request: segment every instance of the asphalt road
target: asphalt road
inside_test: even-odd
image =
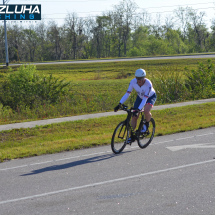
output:
[[[153,142],[145,149],[139,149],[137,143],[133,143],[131,147],[129,146],[119,155],[114,155],[111,151],[110,146],[100,147],[29,158],[10,161],[11,162],[0,163],[0,214],[5,215],[32,215],[36,214],[53,215],[65,214],[80,215],[78,214],[89,215],[93,214],[102,215],[108,215],[112,214],[123,215],[153,214],[164,215],[180,214],[210,215],[215,214],[215,158],[215,127],[210,128],[164,136],[154,138]]]
[[[111,59],[104,59],[92,60],[88,60],[70,61],[66,61],[54,62],[50,62],[32,63],[36,65],[53,64],[68,64],[73,63],[71,64],[82,63],[92,63],[109,62],[115,62],[130,61],[134,61],[151,60],[160,60],[173,59],[198,58],[215,58],[215,54],[211,54],[210,53],[206,54],[191,55],[173,56],[169,56],[151,57],[145,57],[133,58],[129,58]],[[10,66],[14,66],[19,65],[21,64],[10,64]],[[4,65],[0,65],[1,66],[6,66]]]

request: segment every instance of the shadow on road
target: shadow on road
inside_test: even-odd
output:
[[[118,156],[119,156],[125,153],[127,153],[130,151],[126,151],[118,155],[110,154],[103,155],[101,156],[97,156],[85,159],[72,162],[64,164],[56,165],[54,165],[47,167],[35,170],[34,170],[30,173],[24,174],[20,176],[27,176],[31,175],[38,174],[46,172],[51,171],[61,170],[73,167],[86,164],[91,163],[102,161]]]

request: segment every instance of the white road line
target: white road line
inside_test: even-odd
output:
[[[194,138],[196,136],[191,136],[189,137],[176,139],[176,141],[187,139]]]
[[[91,184],[75,187],[70,188],[46,193],[34,195],[20,198],[8,200],[2,201],[1,200],[0,204],[4,204],[9,203],[16,202],[29,199],[43,197],[56,194],[62,193],[70,191],[77,190],[85,188],[88,188],[101,185],[117,182],[127,180],[145,176],[150,175],[167,172],[184,168],[195,166],[204,164],[209,163],[215,162],[215,160],[210,160],[206,161],[200,162],[184,165],[180,166],[166,169],[155,171],[150,172],[136,175],[121,178],[105,181]]]
[[[169,141],[158,142],[152,143],[156,145],[157,144],[165,143],[169,142],[173,142],[175,140],[167,140]]]
[[[196,135],[196,137],[204,136],[209,135],[215,134],[213,133],[207,133],[209,134]]]
[[[186,145],[175,146],[165,147],[168,149],[174,152],[177,151],[185,149],[202,149],[215,148],[215,145],[208,145],[212,143],[200,143],[202,144],[198,144]]]
[[[60,161],[72,159],[76,158],[80,158],[82,156],[74,156],[76,157],[71,157],[59,159],[55,160],[56,161]],[[52,162],[51,160],[50,162]],[[40,164],[39,162],[38,164]]]
[[[4,171],[9,170],[20,168],[32,166],[36,165],[40,165],[48,163],[62,161],[72,159],[83,157],[90,156],[94,155],[99,154],[109,153],[113,151],[107,151],[105,152],[101,152],[90,154],[83,155],[72,157],[65,158],[61,159],[53,160],[42,162],[36,163],[25,165],[24,165],[13,167],[8,168],[0,169],[0,171]],[[191,138],[203,136],[210,135],[215,134],[213,133],[207,133],[209,134],[204,134],[200,135],[192,136],[184,138],[177,139],[173,140],[164,141],[162,142],[152,143],[152,145],[160,144],[170,142],[182,140]],[[132,149],[134,148],[138,148],[138,146],[134,146],[136,147],[131,147]]]
[[[99,153],[95,153],[84,155],[81,156],[89,156],[101,154],[104,154],[106,152],[100,152]]]

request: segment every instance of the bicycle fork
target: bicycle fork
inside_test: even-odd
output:
[[[132,114],[130,113],[125,121],[128,132],[130,136],[136,137],[136,134],[131,124],[129,123],[131,119]],[[131,135],[130,133],[131,131]]]

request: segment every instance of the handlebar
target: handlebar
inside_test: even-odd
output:
[[[128,107],[129,106],[127,106],[123,104],[121,106],[123,107],[118,108],[124,111],[131,112],[136,112],[137,110],[138,109],[134,109],[132,106],[129,110]],[[144,110],[140,110],[142,111],[137,111],[141,113],[142,112],[144,112]]]

